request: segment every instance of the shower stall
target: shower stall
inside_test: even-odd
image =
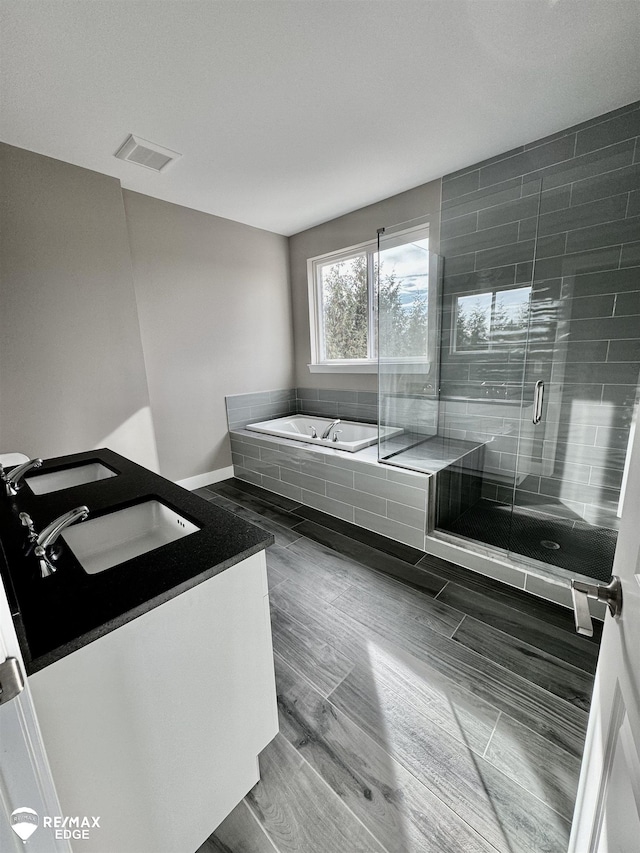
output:
[[[439,235],[429,234],[428,223],[411,222],[379,230],[377,261],[378,297],[379,421],[382,426],[403,426],[402,435],[378,439],[379,461],[432,474],[428,534],[478,544],[521,564],[602,579],[610,577],[625,484],[627,453],[634,426],[640,363],[640,243],[640,167],[622,165],[616,145],[582,153],[573,133],[568,135],[566,160],[527,174],[514,156],[444,178]]]

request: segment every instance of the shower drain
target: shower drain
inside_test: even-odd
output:
[[[560,544],[554,541],[550,540],[541,540],[540,543],[544,548],[551,550],[558,550],[561,548]]]

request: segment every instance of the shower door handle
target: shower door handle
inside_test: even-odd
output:
[[[538,380],[535,385],[533,411],[533,424],[539,424],[542,418],[542,412],[544,393],[544,383],[542,380]]]

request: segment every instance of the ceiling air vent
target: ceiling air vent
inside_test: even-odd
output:
[[[114,156],[120,159],[134,163],[157,172],[162,172],[173,162],[183,156],[176,152],[130,134]]]

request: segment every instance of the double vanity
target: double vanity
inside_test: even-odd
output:
[[[0,537],[4,554],[2,572],[48,757],[64,814],[100,816],[100,827],[82,841],[72,842],[74,851],[157,853],[196,850],[258,779],[257,756],[278,731],[264,548],[271,544],[271,535],[107,449],[52,459],[24,474],[15,495],[0,495]]]

